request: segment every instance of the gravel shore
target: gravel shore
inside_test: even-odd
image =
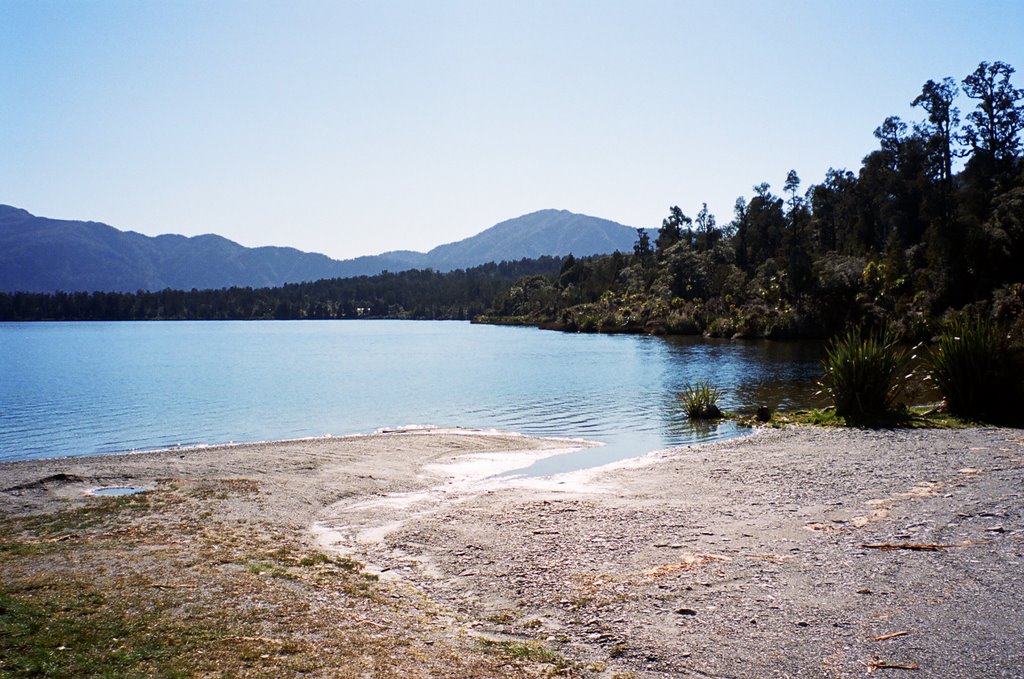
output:
[[[421,431],[130,455],[12,463],[0,466],[0,514],[12,517],[51,511],[90,500],[83,491],[103,485],[140,485],[157,489],[187,479],[254,479],[260,493],[218,503],[220,519],[247,522],[270,534],[289,529],[315,547],[359,559],[383,586],[420,594],[441,610],[431,634],[497,643],[536,643],[569,661],[557,671],[598,676],[852,676],[915,669],[918,677],[1024,677],[1024,432],[1015,429],[867,430],[792,428],[760,431],[738,440],[661,451],[609,467],[541,479],[494,478],[493,474],[581,443],[466,431]],[[544,661],[518,667],[525,674],[543,671]],[[438,665],[425,673],[446,674]]]

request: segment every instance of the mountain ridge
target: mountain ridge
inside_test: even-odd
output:
[[[246,247],[214,233],[188,237],[178,234],[146,235],[94,221],[62,220],[36,216],[21,208],[0,204],[0,292],[71,292],[84,291],[127,292],[168,289],[217,289],[227,287],[277,287],[284,284],[429,268],[442,272],[496,262],[543,256],[584,256],[631,250],[637,229],[608,220],[555,209],[541,210],[501,222],[465,239],[437,246],[425,253],[404,249],[342,260],[285,246]]]

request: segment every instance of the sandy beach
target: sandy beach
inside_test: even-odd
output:
[[[738,440],[661,451],[608,467],[537,479],[495,478],[496,474],[587,443],[466,430],[408,430],[361,436],[0,464],[0,563],[9,595],[31,603],[77,590],[105,593],[111,615],[143,615],[152,629],[201,627],[204,635],[180,633],[188,674],[355,676],[851,676],[906,672],[935,677],[1024,677],[1024,430],[864,430],[791,428],[761,430]],[[113,486],[141,486],[147,492],[122,498],[92,496],[89,490]],[[157,653],[138,667],[160,670]]]

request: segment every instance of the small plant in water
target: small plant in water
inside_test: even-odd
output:
[[[679,396],[685,411],[690,419],[721,419],[723,415],[717,404],[721,392],[707,381],[699,380],[694,384],[688,386]]]
[[[865,332],[859,327],[844,335],[833,339],[827,348],[822,364],[824,375],[819,383],[824,393],[832,400],[837,414],[853,420],[867,420],[886,417],[893,413],[897,397],[903,388],[910,359],[910,352],[899,344],[898,338],[887,330],[880,332]]]

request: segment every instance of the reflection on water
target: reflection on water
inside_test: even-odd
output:
[[[706,379],[723,391],[722,408],[748,414],[761,404],[789,409],[813,404],[822,349],[814,343],[584,335],[449,322],[360,321],[306,322],[41,323],[0,325],[0,460],[100,453],[190,445],[358,433],[413,424],[507,429],[535,435],[586,438],[606,445],[578,453],[593,464],[633,456],[661,448],[735,436],[741,432],[732,423],[696,428],[681,413],[677,395],[695,380]]]
[[[650,420],[650,430],[641,423],[645,415],[638,412],[627,425],[616,431],[607,430],[592,438],[607,444],[601,448],[580,451],[541,460],[524,469],[508,472],[508,476],[542,476],[610,463],[662,448],[720,440],[740,435],[747,430],[731,421],[692,421],[682,415],[678,395],[697,380],[706,380],[721,390],[720,405],[724,410],[743,415],[752,415],[761,404],[774,410],[803,408],[824,405],[824,401],[816,393],[823,349],[821,343],[804,341],[734,340],[693,337],[668,337],[664,338],[629,338],[642,343],[646,363],[657,367],[655,385],[648,389],[635,385],[651,399],[644,407]]]
[[[672,357],[671,365],[696,363],[704,367],[701,377],[716,385],[725,385],[726,389],[723,399],[726,409],[745,414],[752,414],[759,405],[766,405],[773,409],[792,409],[824,404],[820,397],[815,397],[818,387],[816,382],[820,374],[820,360],[825,356],[821,343],[804,341],[735,340],[669,337],[664,340]]]

